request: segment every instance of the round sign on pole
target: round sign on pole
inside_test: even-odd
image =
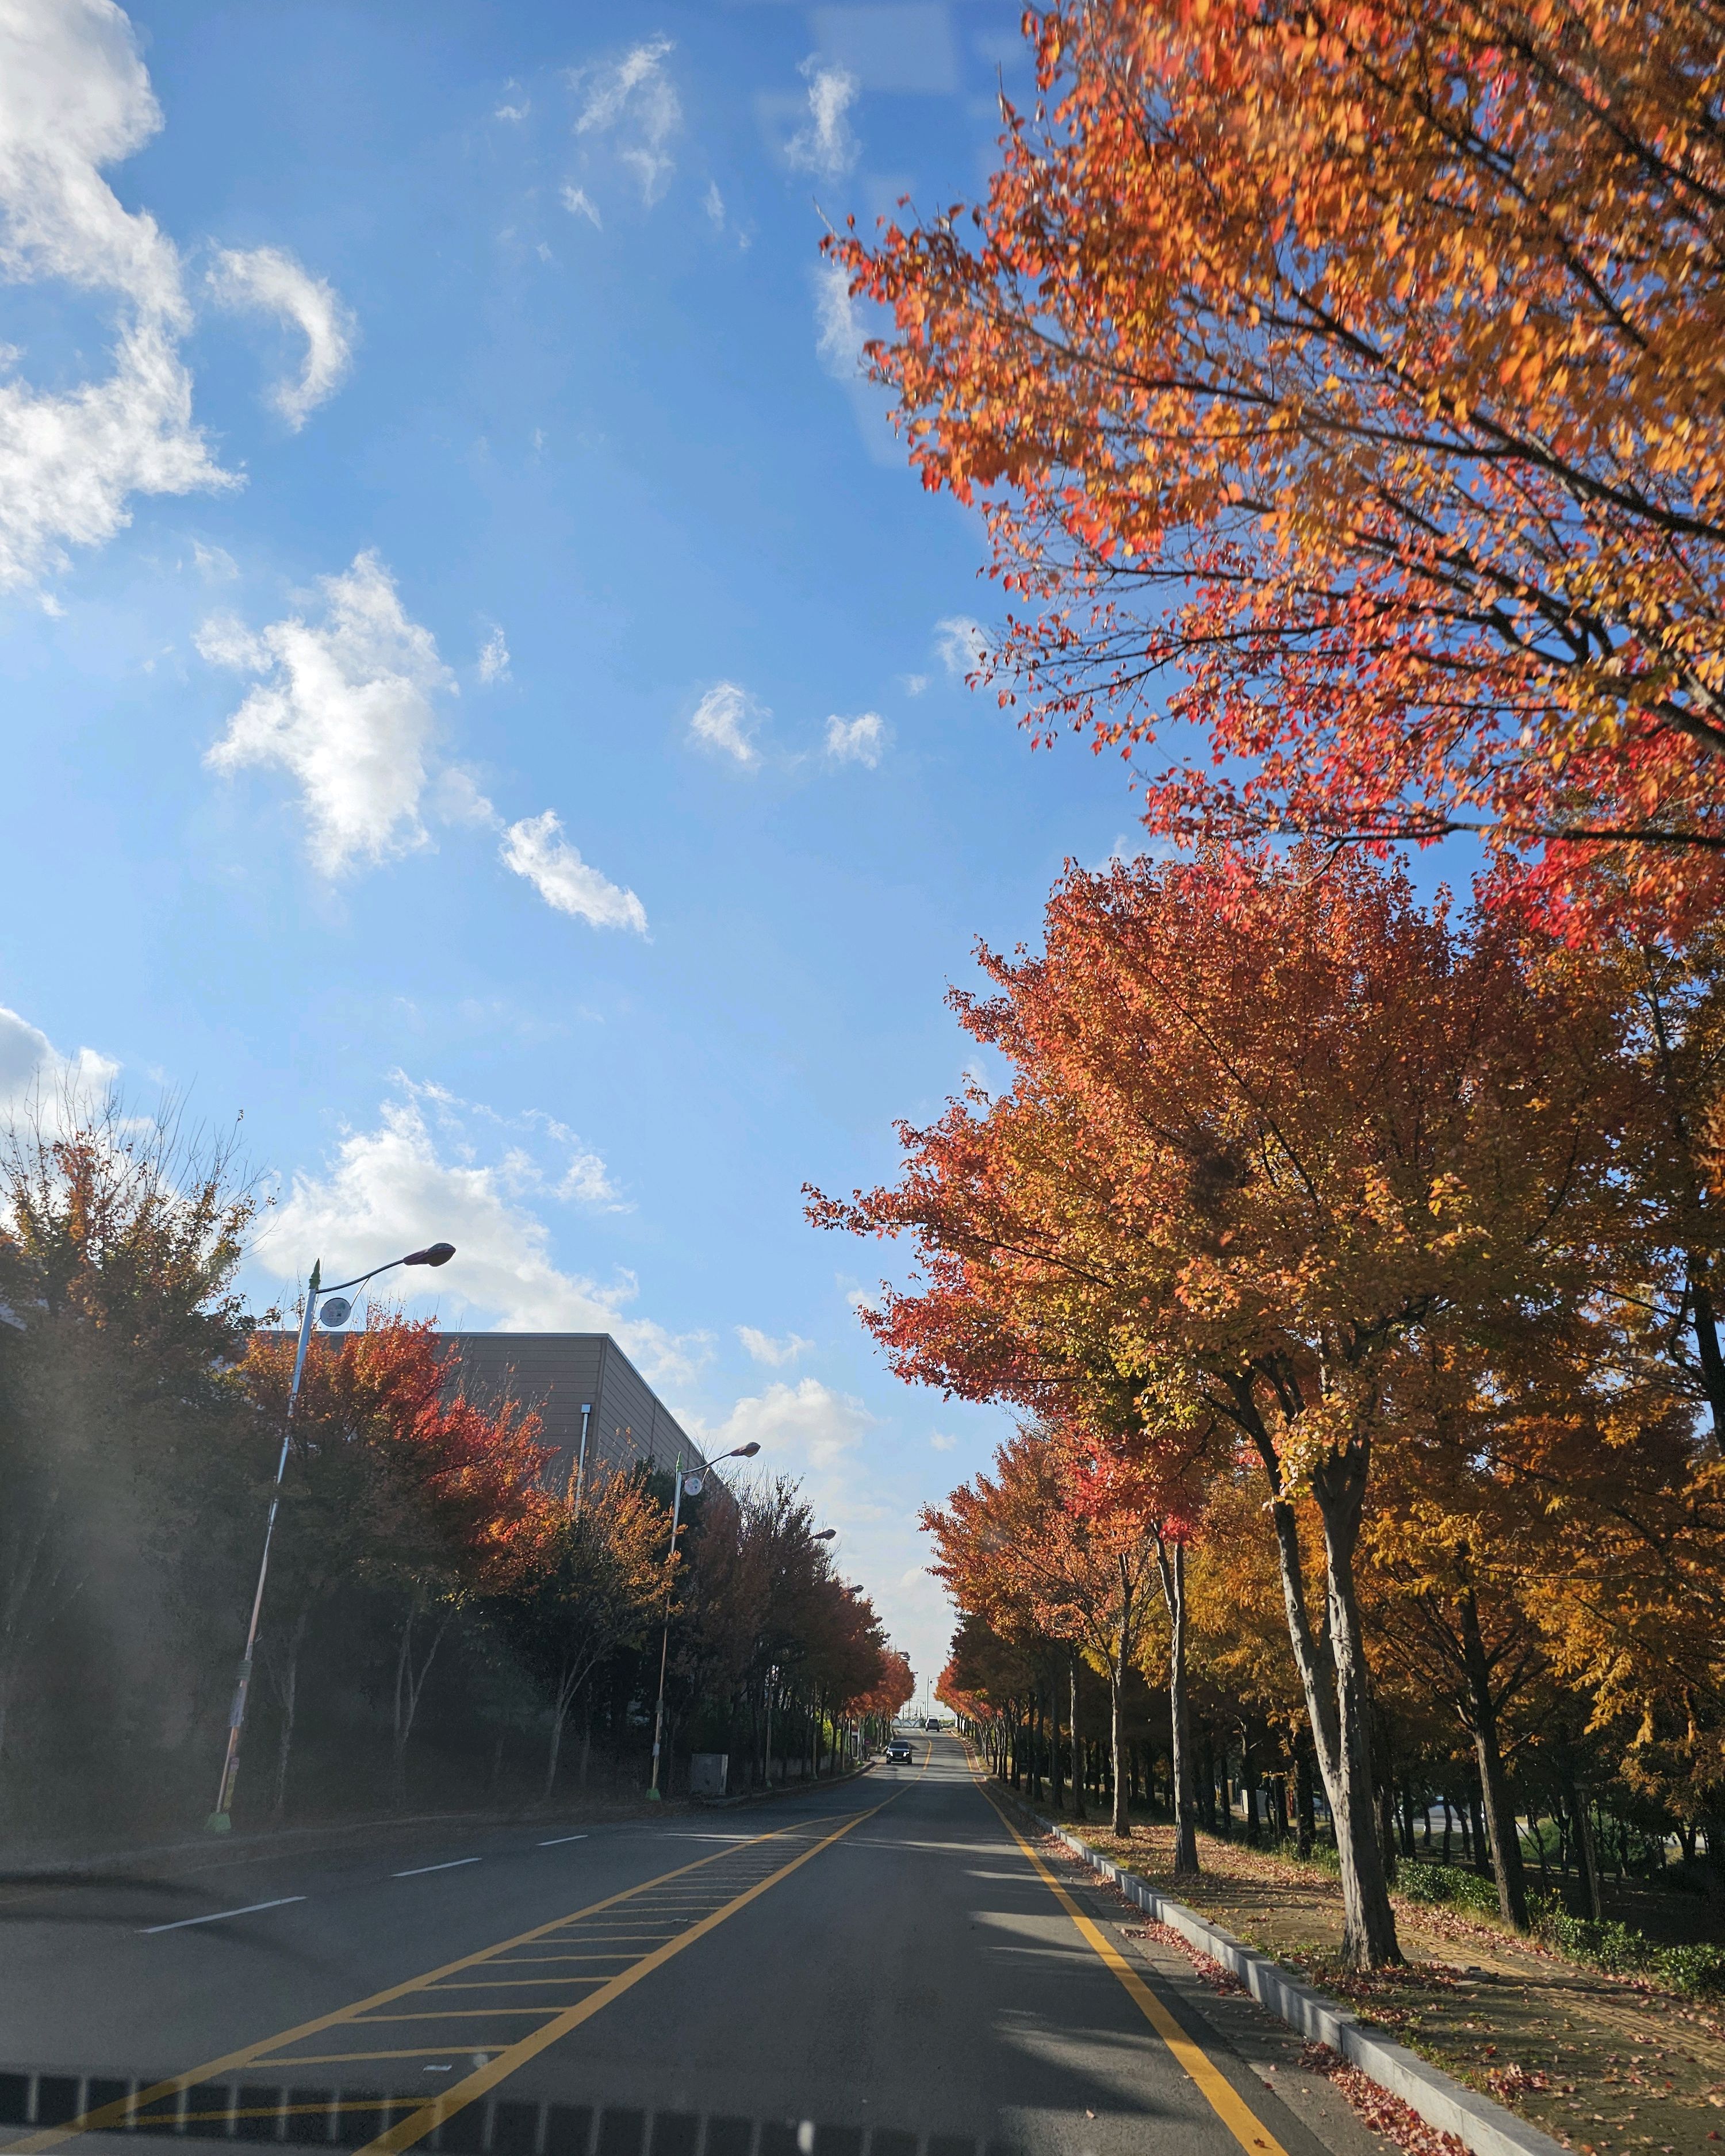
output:
[[[684,1476],[683,1487],[685,1494],[691,1497],[700,1495],[704,1486],[703,1477],[699,1472],[691,1472]]]
[[[333,1296],[322,1303],[318,1314],[320,1323],[329,1328],[340,1328],[347,1324],[352,1314],[352,1301],[343,1296]]]

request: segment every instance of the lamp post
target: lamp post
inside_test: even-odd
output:
[[[649,1801],[661,1801],[659,1781],[667,1664],[669,1628],[681,1496],[685,1491],[692,1496],[699,1496],[704,1485],[705,1469],[694,1470],[685,1476],[680,1451],[675,1461],[673,1515],[666,1565],[666,1579],[661,1646],[661,1660],[653,1738]],[[759,1442],[752,1441],[722,1455],[719,1459],[752,1458],[760,1452]]]
[[[581,1405],[581,1426],[572,1507],[574,1512],[578,1514],[582,1505],[589,1424],[592,1412],[592,1403]]]
[[[454,1245],[439,1241],[337,1285],[318,1307],[325,1292],[321,1285],[321,1260],[313,1263],[297,1342],[285,1420],[284,1435],[275,1478],[249,1626],[233,1699],[216,1808],[206,1821],[208,1830],[223,1833],[231,1828],[231,1806],[272,1539],[289,1452],[292,1421],[315,1317],[334,1327],[346,1324],[352,1303],[338,1291],[356,1287],[386,1271],[404,1265],[441,1266],[455,1255]]]

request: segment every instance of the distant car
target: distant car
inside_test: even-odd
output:
[[[909,1764],[912,1758],[912,1748],[909,1739],[895,1736],[890,1742],[886,1748],[886,1758],[890,1762],[902,1762]]]

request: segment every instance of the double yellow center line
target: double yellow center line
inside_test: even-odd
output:
[[[452,2051],[484,2061],[423,2104],[408,2098],[374,2100],[379,2112],[413,2107],[365,2145],[358,2156],[398,2156],[640,1982],[891,1804],[902,1789],[778,1861],[788,1845],[817,1830],[805,1822],[777,1830],[697,1859],[578,1910],[176,2075],[12,2143],[7,2156],[35,2156],[82,2133],[116,2128],[176,2128],[185,2092],[258,2066],[290,2073],[307,2066],[448,2057]],[[423,2023],[451,2024],[445,2043],[433,2046],[413,2041]],[[334,2050],[317,2045],[336,2030],[346,2041]],[[526,2034],[509,2035],[505,2024],[534,2023]],[[227,2119],[226,2103],[218,2110],[185,2116]],[[718,1865],[726,1871],[698,1878]]]

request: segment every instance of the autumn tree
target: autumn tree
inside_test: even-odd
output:
[[[621,1647],[638,1644],[663,1592],[667,1522],[637,1475],[615,1472],[596,1476],[587,1486],[580,1505],[552,1500],[535,1522],[512,1578],[490,1605],[520,1659],[541,1682],[552,1712],[544,1791],[547,1800],[554,1791],[565,1725],[574,1701],[593,1671]]]
[[[278,1597],[266,1599],[264,1625],[284,1713],[276,1787],[283,1788],[294,1717],[299,1655],[311,1613],[342,1580],[357,1578],[381,1590],[394,1609],[391,1702],[393,1776],[398,1799],[404,1793],[405,1756],[427,1678],[457,1614],[479,1597],[507,1591],[526,1562],[547,1502],[538,1482],[547,1455],[537,1444],[538,1417],[511,1400],[484,1408],[463,1395],[455,1365],[430,1322],[387,1317],[338,1341],[313,1335],[301,1379],[284,1489]],[[254,1336],[242,1376],[259,1415],[277,1429],[285,1415],[296,1342],[285,1332]]]
[[[1480,829],[1525,891],[1619,902],[1589,880],[1601,859],[1617,864],[1634,901],[1670,917],[1716,904],[1725,829],[1725,678],[1722,224],[1721,49],[1717,15],[1693,1],[1630,8],[1614,0],[1320,0],[1291,11],[1257,0],[1088,0],[1026,15],[1038,80],[1033,106],[1008,105],[987,199],[830,243],[859,293],[892,309],[893,331],[867,348],[925,484],[981,506],[1014,614],[983,665],[1043,736],[1069,722],[1143,764],[1158,739],[1177,760],[1147,779],[1147,820],[1178,834],[1317,833],[1378,841]]]
[[[93,1100],[39,1101],[0,1137],[0,1748],[19,1687],[75,1610],[106,1643],[103,1658],[124,1673],[132,1712],[190,1712],[205,1676],[198,1601],[228,1586],[246,1480],[257,1465],[241,1399],[227,1373],[244,1348],[249,1322],[233,1285],[256,1206],[230,1138],[187,1128],[170,1109],[154,1117],[135,1116],[117,1096]]]
[[[1482,921],[1471,940],[1416,906],[1404,879],[1358,860],[1234,855],[1067,875],[1050,901],[1043,953],[982,959],[999,994],[954,999],[965,1026],[1010,1060],[1014,1083],[997,1101],[962,1101],[931,1131],[906,1130],[904,1180],[815,1216],[865,1232],[913,1235],[926,1277],[865,1315],[906,1375],[963,1387],[969,1345],[1038,1296],[1110,1327],[1117,1367],[1134,1382],[1150,1430],[1232,1430],[1259,1463],[1279,1549],[1289,1631],[1339,1845],[1350,1959],[1374,1964],[1397,1953],[1372,1807],[1367,1666],[1353,1573],[1376,1447],[1395,1435],[1386,1412],[1398,1359],[1434,1336],[1487,1332],[1506,1312],[1573,1292],[1609,1154],[1568,1024],[1543,1011],[1504,936]],[[1326,1618],[1314,1622],[1299,1551],[1296,1505],[1309,1498],[1322,1521]]]
[[[947,1583],[960,1608],[987,1615],[1011,1637],[1013,1612],[1022,1611],[1039,1634],[1067,1641],[1086,1656],[1106,1679],[1110,1691],[1114,1833],[1131,1835],[1123,1705],[1127,1680],[1137,1661],[1157,1576],[1157,1520],[1135,1478],[1125,1476],[1084,1430],[1027,1428],[997,1451],[993,1477],[983,1476],[954,1491],[944,1507],[926,1507],[922,1522],[936,1543],[935,1574]]]

